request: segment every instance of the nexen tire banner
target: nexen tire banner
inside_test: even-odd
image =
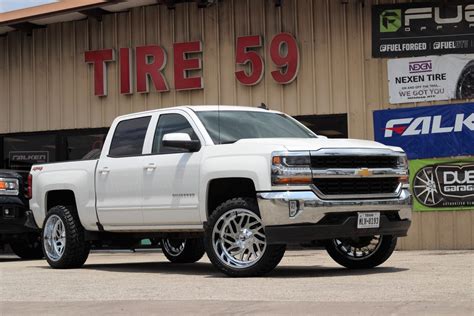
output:
[[[468,55],[458,55],[432,56],[412,58],[394,59],[388,61],[389,100],[392,104],[441,100],[460,99],[465,99],[474,98],[474,54]]]
[[[438,106],[427,106],[412,108],[406,108],[390,110],[382,110],[374,111],[374,130],[375,140],[384,144],[402,147],[406,152],[409,159],[436,158],[474,155],[474,103],[468,103],[464,104],[457,104]]]
[[[461,159],[435,159],[413,160],[409,161],[410,169],[410,179],[411,189],[414,197],[413,208],[415,211],[452,210],[474,210],[474,159],[470,157]]]
[[[372,57],[403,57],[450,54],[459,54],[474,53],[474,2],[468,1],[448,4],[440,1],[433,3],[413,3],[378,5],[372,6]]]

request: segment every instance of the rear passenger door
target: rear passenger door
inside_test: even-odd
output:
[[[143,183],[143,177],[144,167],[147,160],[143,155],[143,149],[148,128],[151,120],[151,116],[133,118],[120,121],[116,126],[110,145],[108,153],[103,153],[98,163],[96,175],[97,212],[101,224],[111,230],[115,227],[138,226],[143,225],[142,205]]]

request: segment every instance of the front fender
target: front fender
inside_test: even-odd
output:
[[[259,155],[241,155],[237,156],[230,156],[206,158],[203,162],[201,169],[200,194],[201,198],[199,203],[201,218],[207,219],[207,212],[206,207],[209,185],[210,182],[215,179],[230,178],[244,178],[252,180],[255,186],[256,191],[267,191],[271,189],[270,174],[270,160],[266,157]]]

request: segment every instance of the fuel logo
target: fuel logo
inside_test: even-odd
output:
[[[401,19],[401,9],[390,9],[392,10],[387,10],[383,11],[380,15],[380,32],[382,33],[395,32],[400,28],[402,24]]]

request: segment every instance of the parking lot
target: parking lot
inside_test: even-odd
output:
[[[355,312],[362,314],[377,314],[382,312],[392,314],[472,314],[474,295],[474,251],[411,251],[397,252],[381,267],[367,271],[351,271],[338,267],[323,250],[288,251],[280,266],[266,277],[250,279],[234,279],[223,276],[215,270],[206,258],[195,264],[179,265],[170,264],[159,251],[119,252],[101,252],[92,254],[82,270],[53,270],[43,261],[21,261],[12,256],[0,256],[0,314],[103,314],[152,313],[181,314],[185,313],[200,314],[244,313],[269,314],[345,314]]]

